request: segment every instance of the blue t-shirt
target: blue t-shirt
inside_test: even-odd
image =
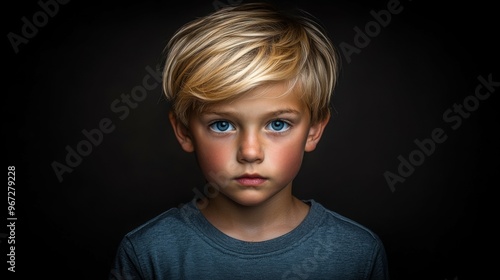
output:
[[[389,279],[385,251],[381,240],[373,232],[353,221],[325,208],[313,200],[305,200],[310,206],[309,213],[299,225],[288,233],[273,239],[260,242],[247,242],[230,237],[217,229],[205,218],[193,202],[168,210],[125,235],[118,249],[115,261],[108,279],[158,279],[228,280],[277,279],[310,279],[314,280],[325,279],[354,280],[369,279],[374,280]]]

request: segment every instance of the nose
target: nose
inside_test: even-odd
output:
[[[245,131],[240,135],[239,140],[238,154],[237,156],[238,162],[243,163],[261,163],[264,159],[264,155],[262,143],[261,138],[257,132]]]

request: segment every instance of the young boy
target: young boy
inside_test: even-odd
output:
[[[127,234],[120,245],[109,279],[342,279],[388,279],[386,256],[383,245],[377,236],[366,228],[324,207],[314,200],[302,200],[292,196],[292,183],[300,168],[304,153],[315,149],[329,120],[330,114],[330,99],[338,72],[338,59],[334,48],[318,24],[308,17],[282,13],[265,4],[245,4],[223,9],[189,23],[180,29],[167,45],[164,72],[164,91],[172,106],[170,120],[177,139],[184,151],[194,153],[209,187],[204,198],[167,211]]]

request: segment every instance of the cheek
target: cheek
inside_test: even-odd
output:
[[[229,149],[227,145],[223,145],[220,143],[214,143],[207,141],[203,141],[198,142],[196,147],[198,163],[199,163],[200,167],[205,175],[211,174],[218,173],[225,167],[230,160],[231,154],[231,149]]]
[[[294,177],[299,170],[301,166],[303,157],[304,149],[304,141],[290,141],[276,146],[268,152],[269,160],[271,160],[274,167],[279,170],[280,173],[289,178]]]

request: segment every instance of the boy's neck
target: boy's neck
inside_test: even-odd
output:
[[[221,194],[211,199],[205,208],[201,209],[202,213],[209,222],[218,229],[225,234],[239,240],[253,242],[263,241],[275,238],[285,234],[289,232],[299,225],[304,219],[309,211],[310,206],[293,196],[290,192],[283,194],[277,194],[269,200],[255,206],[245,206],[238,204]]]

